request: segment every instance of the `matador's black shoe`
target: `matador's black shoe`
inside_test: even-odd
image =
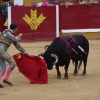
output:
[[[0,84],[0,88],[4,88],[4,86]]]
[[[7,81],[7,79],[6,81],[4,78],[3,83],[5,83],[11,86],[14,85],[12,83]]]

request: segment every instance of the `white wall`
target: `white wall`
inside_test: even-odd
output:
[[[20,6],[24,5],[23,4],[23,0],[14,0],[14,5],[18,4]]]

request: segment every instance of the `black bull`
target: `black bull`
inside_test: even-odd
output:
[[[50,71],[52,69],[54,64],[55,64],[57,72],[57,78],[61,78],[61,74],[59,70],[59,66],[64,66],[65,64],[65,73],[64,78],[67,78],[68,80],[68,67],[70,63],[71,58],[74,63],[75,61],[75,67],[74,72],[75,76],[78,72],[78,61],[80,61],[80,63],[79,68],[82,63],[83,60],[84,66],[83,73],[81,74],[86,75],[86,69],[87,61],[89,50],[89,43],[88,41],[84,36],[80,35],[74,35],[70,36],[62,36],[55,39],[54,40],[49,46],[45,52],[44,53],[40,53],[39,56],[41,56],[45,59],[47,66],[47,67]],[[83,51],[77,47],[79,46],[83,48]]]

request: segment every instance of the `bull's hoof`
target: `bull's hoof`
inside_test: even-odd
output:
[[[85,76],[86,74],[86,72],[84,72],[83,71],[82,76]]]
[[[64,79],[68,79],[68,77],[64,77]]]
[[[57,79],[61,79],[61,76],[57,76]]]
[[[77,73],[74,73],[74,76],[77,76]]]
[[[82,73],[82,76],[86,76],[86,74]]]
[[[68,77],[64,77],[64,79],[68,79]]]
[[[64,76],[64,79],[68,79],[68,76]]]

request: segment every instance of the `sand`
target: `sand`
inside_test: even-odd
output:
[[[87,70],[87,74],[86,76],[82,76],[83,66],[83,64],[77,76],[73,76],[74,68],[71,61],[68,72],[69,74],[69,79],[64,79],[64,67],[60,67],[60,70],[62,75],[61,79],[57,79],[56,76],[56,71],[55,66],[50,72],[48,69],[48,84],[30,84],[30,81],[24,76],[19,72],[17,66],[16,67],[12,73],[10,77],[10,80],[13,84],[13,86],[9,86],[3,83],[2,82],[3,78],[4,80],[4,75],[3,77],[0,81],[4,86],[6,88],[0,88],[0,100],[100,100],[100,40],[89,40],[90,46],[90,50],[88,59]],[[22,43],[22,42],[20,43],[26,50],[28,54],[32,55],[36,55],[41,52],[44,52],[44,46],[51,43],[51,41],[48,41],[44,42],[40,42]],[[8,53],[11,55],[15,55],[13,54],[19,53],[19,51],[15,49],[15,48],[12,44],[11,46],[8,50]],[[8,68],[8,63],[7,66]]]

